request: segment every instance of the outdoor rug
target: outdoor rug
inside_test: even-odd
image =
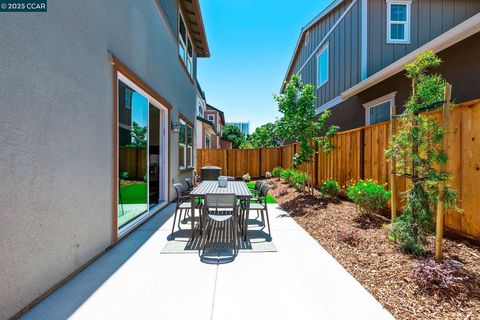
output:
[[[198,229],[196,229],[196,236],[193,241],[190,239],[191,229],[185,227],[189,222],[182,222],[182,229],[178,230],[174,233],[173,237],[169,236],[168,241],[160,253],[165,254],[178,254],[193,253],[198,254],[198,250],[203,248],[203,242]],[[243,236],[240,240],[239,249],[239,253],[256,252],[278,252],[268,233],[261,229],[260,221],[250,219],[248,228],[255,227],[255,229],[249,229],[248,234],[247,241],[244,241]],[[217,222],[212,225],[210,233],[210,239],[208,239],[205,251],[211,253],[217,253],[221,254],[233,251],[232,231],[230,222]]]

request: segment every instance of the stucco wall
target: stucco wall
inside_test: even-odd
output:
[[[195,90],[178,61],[176,43],[153,0],[105,0],[101,1],[49,0],[47,13],[5,13],[0,15],[0,129],[0,173],[0,319],[10,317],[110,245],[112,234],[112,179],[115,175],[112,168],[113,92],[112,67],[109,63],[108,52],[112,53],[169,102],[173,105],[172,118],[176,120],[179,111],[193,123],[195,112]],[[178,134],[171,134],[171,180],[178,180]]]

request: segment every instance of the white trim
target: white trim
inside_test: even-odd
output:
[[[305,46],[309,43],[310,34],[310,31],[308,30],[305,35],[304,47]]]
[[[179,24],[178,31],[178,45],[183,47],[183,48],[185,52],[185,57],[181,57],[178,51],[178,54],[181,58],[189,74],[193,77],[193,58],[195,53],[191,35],[190,34],[189,30],[186,23],[184,22],[186,21],[181,11],[182,10],[178,10],[179,16],[181,20],[182,20],[185,27],[186,38],[187,38],[185,42],[183,40],[180,34],[180,26]],[[190,56],[188,52],[188,42],[192,48],[192,55]]]
[[[328,109],[330,109],[337,105],[346,100],[341,96],[340,95],[338,96],[326,103],[321,106],[317,107],[316,110],[317,113],[320,113]]]
[[[288,65],[287,71],[283,80],[282,85],[280,88],[280,93],[285,89],[285,85],[288,79],[288,76],[293,67],[293,61],[295,60],[295,56],[300,47],[303,37],[306,31],[312,26],[338,6],[338,5],[345,0],[337,0],[324,10],[304,27],[303,27],[299,37],[295,46],[295,49]],[[302,70],[310,59],[315,56],[315,52],[322,47],[324,42],[337,26],[343,19],[358,0],[353,0],[352,2],[345,10],[335,23],[330,29],[322,40],[305,62],[302,66],[297,72],[298,74]]]
[[[365,109],[365,125],[370,125],[370,109],[386,102],[390,102],[390,119],[391,119],[393,111],[393,107],[395,104],[395,99],[397,92],[395,91],[364,104],[362,105]]]
[[[389,44],[410,44],[411,17],[411,0],[386,0],[387,6],[386,5],[387,10],[386,29],[387,27],[386,34],[386,42]],[[391,5],[406,5],[406,21],[391,21]],[[405,39],[391,39],[391,24],[405,25],[404,33]]]
[[[319,52],[316,56],[316,73],[315,71],[316,77],[316,89],[318,89],[324,85],[329,81],[329,71],[330,69],[329,64],[330,60],[329,47],[329,43],[327,42],[324,46]],[[319,82],[319,76],[320,74],[319,69],[320,67],[319,60],[322,55],[326,50],[327,56],[327,68],[326,72],[327,76],[326,80],[320,83]]]
[[[362,0],[361,5],[361,62],[361,80],[367,79],[368,73],[368,0]]]
[[[214,124],[215,120],[215,115],[213,114],[207,114],[207,120],[213,122]],[[211,116],[213,119],[210,119]]]
[[[361,82],[345,91],[341,95],[345,98],[349,98],[359,93],[404,70],[404,66],[412,61],[421,53],[427,50],[434,50],[435,52],[439,52],[451,46],[480,31],[480,12],[469,19],[465,21],[441,35],[407,55],[393,63]]]
[[[328,38],[330,35],[340,23],[348,13],[351,9],[357,2],[357,0],[353,0],[351,3],[345,10],[335,23],[326,34],[319,44],[313,51],[311,55],[306,59],[302,66],[298,69],[297,74],[301,72],[302,70],[307,64],[313,56],[315,56],[317,51],[323,47],[324,43]],[[283,89],[283,84],[282,87]]]
[[[125,75],[118,71],[117,72],[117,83],[115,84],[118,88],[118,82],[121,81],[146,98],[147,98],[149,104],[151,104],[160,110],[160,123],[159,127],[160,133],[159,138],[162,148],[159,152],[160,160],[160,178],[159,185],[164,176],[163,187],[159,189],[163,191],[159,195],[159,200],[164,200],[150,209],[150,201],[147,193],[147,211],[126,224],[117,230],[117,237],[120,238],[142,223],[144,221],[156,213],[167,204],[169,200],[168,198],[169,182],[167,178],[169,169],[169,154],[168,150],[169,142],[169,129],[168,108],[154,98],[142,89]],[[115,155],[117,163],[117,168],[119,168],[119,158],[118,153]],[[147,124],[149,121],[149,112],[147,109]],[[118,147],[119,138],[117,134],[116,144]],[[147,157],[147,169],[149,166],[149,157]],[[118,227],[118,208],[117,210],[117,229]],[[147,186],[147,190],[149,190],[149,179],[148,179]],[[115,192],[118,200],[118,188]],[[118,181],[118,172],[115,172],[116,177]],[[117,100],[117,108],[119,103]],[[118,126],[118,122],[114,125]]]

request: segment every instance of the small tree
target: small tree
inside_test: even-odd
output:
[[[222,133],[222,137],[230,141],[232,141],[233,145],[233,148],[239,148],[241,144],[245,142],[245,135],[239,128],[235,126],[228,125],[223,127]]]
[[[432,115],[426,114],[419,114],[422,110],[434,108],[443,104],[446,81],[441,75],[429,73],[431,69],[440,66],[441,60],[431,51],[427,51],[422,54],[412,63],[406,66],[407,76],[412,81],[410,98],[405,105],[405,110],[399,118],[400,129],[391,139],[390,149],[386,150],[386,157],[395,161],[395,173],[408,177],[412,182],[410,188],[405,191],[404,196],[405,204],[402,215],[393,222],[392,234],[405,251],[417,254],[422,253],[426,234],[432,231],[434,214],[439,197],[439,183],[450,179],[450,173],[438,169],[441,164],[446,164],[447,156],[440,146],[445,132]],[[445,204],[447,208],[456,205],[456,191],[445,188]]]
[[[264,148],[277,147],[281,146],[283,142],[281,138],[278,134],[276,129],[277,125],[276,123],[268,123],[256,128],[254,132],[246,138],[246,142],[239,147],[247,149],[252,148]]]
[[[310,180],[313,176],[312,164],[314,156],[317,152],[316,145],[318,144],[324,154],[329,153],[332,147],[330,137],[336,133],[339,127],[333,126],[326,128],[326,121],[331,114],[329,110],[325,111],[319,115],[316,111],[316,107],[315,103],[316,99],[314,87],[310,84],[304,85],[298,75],[294,75],[286,85],[285,93],[274,97],[279,106],[279,110],[284,116],[278,120],[278,130],[282,135],[284,139],[294,139],[300,144],[300,152],[295,154],[292,165],[296,168],[305,163],[307,164],[307,173],[309,177],[308,182],[311,186],[310,191],[313,195],[313,185]]]

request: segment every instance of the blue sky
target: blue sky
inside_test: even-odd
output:
[[[199,58],[198,63],[198,79],[206,94],[207,102],[224,111],[227,121],[251,121],[251,130],[264,123],[274,121],[279,115],[276,104],[273,100],[273,94],[278,93],[300,32],[301,28],[332,2],[330,0],[201,0],[200,1],[211,54],[211,58]]]

